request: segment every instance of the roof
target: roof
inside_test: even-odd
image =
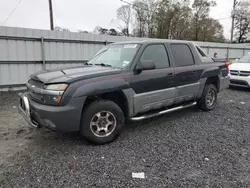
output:
[[[157,43],[161,42],[162,43],[184,43],[193,44],[193,42],[189,41],[181,40],[177,40],[161,39],[151,39],[147,40],[133,41],[127,41],[112,43],[113,44],[129,44],[133,43],[140,44]]]

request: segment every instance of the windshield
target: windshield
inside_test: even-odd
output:
[[[116,44],[114,45],[106,46],[102,49],[95,55],[93,59],[92,59],[87,63],[92,64],[99,64],[108,65],[113,67],[124,68],[130,64],[137,51],[139,47],[139,45],[137,44]]]
[[[250,54],[247,55],[241,58],[238,62],[239,63],[250,63]]]

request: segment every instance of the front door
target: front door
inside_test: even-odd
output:
[[[142,112],[146,112],[150,110],[156,109],[173,104],[175,95],[174,80],[174,70],[170,67],[170,63],[166,48],[164,44],[151,44],[144,47],[144,50],[141,55],[140,60],[151,60],[156,64],[156,69],[152,70],[145,70],[140,73],[134,73],[132,80],[131,86],[135,93],[134,98],[134,110],[135,114]]]

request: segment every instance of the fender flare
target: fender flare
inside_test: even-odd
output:
[[[212,68],[208,68],[203,71],[201,77],[200,81],[201,85],[200,91],[198,95],[198,98],[200,98],[202,94],[206,83],[209,78],[213,77],[217,77],[218,79],[217,78],[218,83],[217,83],[218,88],[220,88],[220,81],[221,69],[220,71],[219,67],[210,67]]]
[[[219,67],[210,67],[212,68],[208,68],[203,71],[201,75],[201,78],[207,78],[221,75],[221,69],[220,71]]]
[[[77,97],[88,96],[98,95],[111,92],[118,91],[119,91],[130,88],[130,84],[123,79],[116,79],[114,80],[106,80],[95,82],[90,82],[84,83],[84,82],[80,84],[76,84],[77,89],[76,90],[74,93],[73,97]]]

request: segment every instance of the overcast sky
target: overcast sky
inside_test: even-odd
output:
[[[120,6],[124,4],[119,0],[53,0],[54,18],[54,25],[67,28],[72,31],[83,30],[94,31],[95,26],[99,26],[107,28],[115,27],[116,25],[110,21],[116,17],[116,11]],[[41,29],[50,29],[49,22],[48,0],[22,0],[21,4],[17,8],[5,24],[6,26],[21,27]],[[216,19],[229,17],[232,8],[233,0],[217,0],[217,6],[211,10],[211,16]],[[0,26],[17,4],[20,0],[0,0]],[[230,19],[219,20],[224,27],[224,34],[228,39],[230,34],[230,28],[231,26]]]

